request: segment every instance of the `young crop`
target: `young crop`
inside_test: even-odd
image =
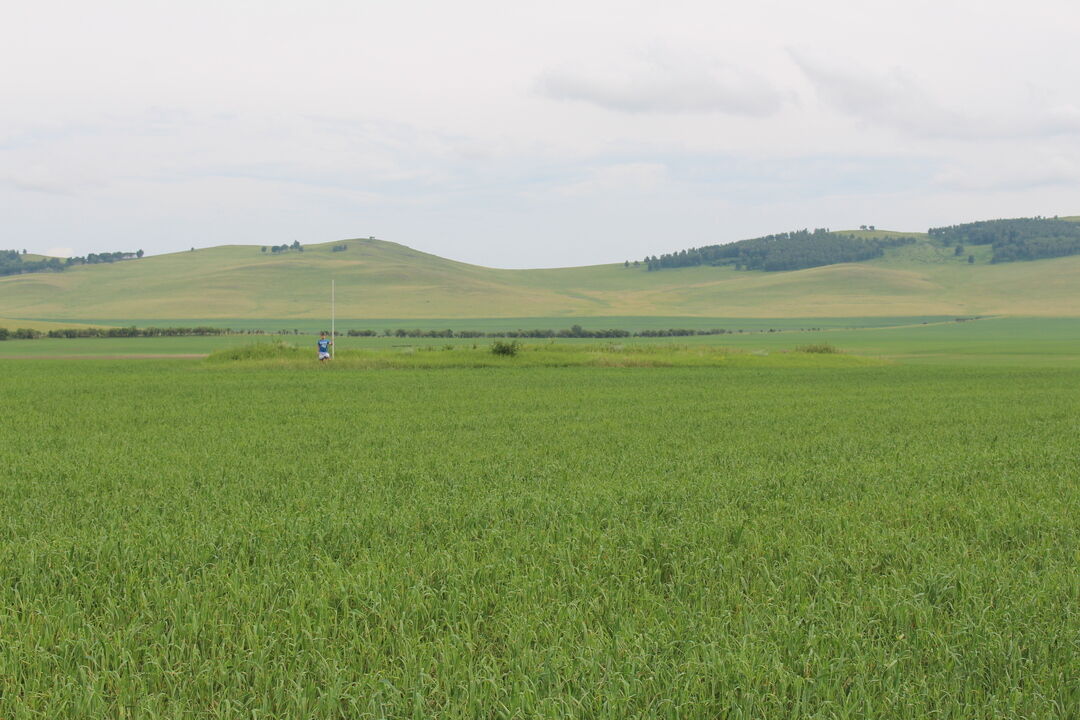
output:
[[[532,718],[1005,718],[1068,718],[1077,706],[1080,619],[1075,583],[1080,504],[1074,425],[1080,408],[1079,368],[852,364],[849,356],[739,355],[732,365],[629,367],[530,365],[531,345],[512,360],[459,344],[453,351],[385,352],[398,363],[481,357],[491,366],[367,372],[347,356],[319,367],[308,348],[274,350],[269,358],[207,361],[3,360],[0,398],[0,718]],[[585,348],[599,358],[694,358],[695,348],[632,351]]]

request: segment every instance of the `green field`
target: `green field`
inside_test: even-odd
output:
[[[633,345],[711,346],[751,352],[781,352],[816,343],[828,343],[849,354],[909,362],[1034,365],[1080,365],[1080,318],[1018,318],[1008,317],[955,322],[932,318],[906,325],[889,325],[900,320],[885,318],[729,320],[720,318],[699,324],[703,329],[717,326],[743,330],[721,335],[661,338],[622,338],[610,341],[559,339],[556,345]],[[0,358],[52,358],[57,357],[202,355],[251,343],[273,343],[282,340],[313,353],[314,336],[240,335],[199,337],[54,339],[0,341]],[[493,340],[489,339],[381,337],[339,337],[336,342],[341,352],[403,353],[426,348],[487,348]],[[534,323],[516,322],[501,325],[498,321],[449,323],[445,326],[460,329],[503,330],[518,327],[555,327],[545,319],[534,319]],[[620,323],[617,319],[579,320],[588,329],[618,327],[642,329],[650,327],[636,322]],[[665,318],[654,327],[695,327],[684,318]],[[440,325],[432,321],[417,321],[412,327],[438,329]],[[548,346],[551,340],[522,340],[526,346]],[[411,327],[406,323],[390,322],[385,327]]]
[[[321,322],[329,313],[329,281],[336,280],[338,317],[355,319],[490,318],[588,318],[595,317],[802,318],[950,316],[969,315],[1080,316],[1076,278],[1080,275],[1080,256],[991,265],[988,246],[969,249],[978,261],[974,265],[923,238],[915,244],[887,250],[885,257],[866,262],[834,265],[788,272],[740,272],[728,267],[692,267],[654,272],[616,264],[554,269],[502,270],[460,263],[380,240],[348,240],[346,252],[331,252],[334,243],[307,246],[303,253],[263,254],[258,246],[225,246],[119,262],[73,267],[61,273],[40,273],[0,277],[0,314],[13,318],[102,322],[160,324],[167,319],[199,318],[220,321],[260,321],[275,317],[291,328],[306,321]]]
[[[487,356],[488,340],[394,347],[390,338],[344,347],[338,363],[320,366],[308,356],[275,360],[2,359],[0,468],[0,718],[528,718],[928,718],[1071,718],[1080,704],[1080,476],[1076,443],[1080,402],[1080,321],[1001,319],[897,328],[710,336],[698,342],[538,343],[490,367],[455,367],[453,359]],[[250,337],[7,341],[0,351],[48,346],[221,350]],[[581,357],[688,357],[696,367],[553,366],[545,354]],[[779,352],[827,337],[853,352],[840,356]],[[371,369],[370,357],[390,358],[389,370]]]

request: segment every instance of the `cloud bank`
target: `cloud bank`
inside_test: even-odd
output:
[[[867,123],[892,128],[901,132],[920,137],[961,140],[976,140],[1043,137],[1058,135],[1080,134],[1080,106],[1065,103],[1053,105],[1027,97],[999,97],[997,107],[969,107],[970,100],[958,95],[950,98],[939,98],[902,68],[894,66],[885,71],[869,71],[852,64],[844,65],[825,62],[792,49],[791,55],[795,63],[807,77],[822,100],[833,108]]]
[[[1080,6],[1063,0],[1035,0],[1017,5],[920,0],[894,4],[782,0],[736,5],[694,0],[604,0],[514,5],[493,1],[387,3],[317,0],[301,4],[196,0],[167,7],[135,0],[104,0],[91,4],[44,0],[20,5],[0,27],[0,66],[19,70],[0,74],[0,201],[6,246],[86,252],[142,248],[150,254],[227,243],[316,242],[373,235],[465,261],[512,268],[615,261],[801,227],[850,227],[865,224],[913,230],[985,216],[1080,214],[1080,110],[1074,29],[1080,22]]]

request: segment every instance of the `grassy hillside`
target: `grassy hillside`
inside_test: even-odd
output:
[[[499,270],[456,262],[380,240],[349,240],[346,252],[331,252],[332,243],[308,246],[303,253],[264,254],[254,246],[227,246],[100,265],[74,267],[62,273],[41,273],[0,278],[0,315],[10,318],[81,320],[260,318],[301,319],[327,316],[330,280],[336,279],[339,318],[420,318],[654,316],[732,317],[759,318],[1007,314],[1041,316],[1080,316],[1080,257],[990,265],[986,247],[971,247],[975,265],[922,238],[916,244],[888,250],[885,256],[871,261],[773,273],[736,271],[729,267],[696,267],[650,272],[617,264],[545,270]]]

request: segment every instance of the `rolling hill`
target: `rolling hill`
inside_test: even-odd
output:
[[[339,318],[468,318],[642,316],[744,317],[748,318],[979,315],[1080,316],[1080,256],[990,265],[990,247],[971,247],[974,264],[920,235],[916,239],[912,244],[891,248],[874,260],[783,272],[737,271],[731,267],[698,266],[653,272],[617,264],[542,270],[502,270],[456,262],[390,242],[368,239],[305,246],[305,252],[263,253],[258,246],[224,246],[108,264],[73,267],[63,272],[25,274],[0,278],[0,317],[43,320],[90,321],[137,319],[325,318],[331,277],[336,281]],[[345,252],[332,251],[338,244],[348,245]]]

